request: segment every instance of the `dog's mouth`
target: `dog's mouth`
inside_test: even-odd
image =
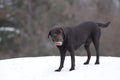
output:
[[[62,46],[63,44],[63,40],[64,42],[63,37],[62,35],[58,35],[56,36],[51,36],[51,38],[53,42],[56,46]]]
[[[57,46],[62,46],[63,44],[63,42],[61,41],[57,41],[53,43]]]

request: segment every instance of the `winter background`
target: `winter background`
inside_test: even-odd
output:
[[[57,80],[111,80],[120,80],[120,62],[119,64],[120,58],[120,0],[0,0],[0,80]],[[104,29],[100,29],[103,31],[102,32],[100,43],[100,65],[94,65],[95,59],[95,51],[93,45],[91,45],[91,49],[92,55],[91,61],[89,65],[83,65],[86,59],[86,51],[85,51],[83,46],[78,50],[76,52],[76,69],[73,71],[69,71],[70,65],[70,58],[68,52],[66,58],[64,67],[61,72],[54,72],[54,70],[58,68],[60,59],[59,57],[59,53],[56,47],[55,46],[48,37],[48,33],[51,28],[56,24],[62,25],[63,27],[68,26],[74,26],[85,21],[92,21],[104,23],[111,21],[111,23],[109,27]]]
[[[57,80],[55,79],[60,80],[120,80],[120,75],[119,77],[120,71],[120,63],[119,65],[120,58],[116,57],[101,57],[100,64],[101,65],[94,65],[95,59],[95,57],[91,57],[91,61],[89,65],[83,65],[83,63],[86,59],[86,57],[76,57],[76,69],[72,71],[69,71],[70,65],[70,58],[69,56],[67,57],[66,58],[64,67],[61,72],[54,72],[54,70],[58,68],[59,62],[59,57],[51,56],[53,57],[41,57],[31,58],[33,57],[25,58],[19,58],[15,59],[1,60],[0,63],[0,80]]]

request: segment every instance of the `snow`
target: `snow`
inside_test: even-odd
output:
[[[83,64],[86,59],[86,57],[80,57],[76,56],[76,70],[72,71],[69,71],[70,65],[70,58],[69,56],[67,57],[66,58],[64,67],[61,72],[54,72],[54,70],[58,68],[59,64],[59,57],[51,56],[49,57],[34,57],[20,58],[8,59],[4,60],[0,60],[0,80],[120,80],[120,75],[119,77],[120,71],[120,58],[118,57],[101,57],[100,60],[100,65],[94,65],[95,59],[95,57],[93,56],[89,65],[83,65]]]
[[[7,38],[13,38],[15,35],[15,33],[18,34],[20,34],[21,33],[19,29],[14,29],[16,28],[8,26],[6,27],[0,27],[0,31],[6,31],[11,32],[15,32],[14,34],[8,34]],[[2,41],[2,37],[0,37],[0,43]]]
[[[0,27],[0,31],[5,31],[16,32],[18,34],[20,34],[20,30],[16,29],[12,27],[8,27],[10,26],[6,27]]]

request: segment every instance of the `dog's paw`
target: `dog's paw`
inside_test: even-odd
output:
[[[84,65],[88,65],[89,63],[90,62],[85,62]]]
[[[95,62],[95,65],[101,64],[99,62]]]
[[[75,70],[75,68],[70,68],[69,71],[71,71]]]
[[[62,70],[58,69],[56,70],[54,71],[56,72],[60,72]]]

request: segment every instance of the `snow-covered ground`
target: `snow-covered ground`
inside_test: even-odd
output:
[[[53,57],[36,57],[22,58],[10,59],[4,60],[0,60],[0,80],[120,80],[120,58],[118,57],[101,57],[100,60],[100,65],[94,65],[95,59],[95,57],[92,57],[89,65],[83,65],[83,64],[86,59],[86,57],[76,57],[76,70],[70,72],[69,70],[70,66],[70,58],[69,56],[67,57],[66,58],[64,67],[61,72],[54,72],[54,70],[58,68],[59,64],[59,57],[51,56]]]

